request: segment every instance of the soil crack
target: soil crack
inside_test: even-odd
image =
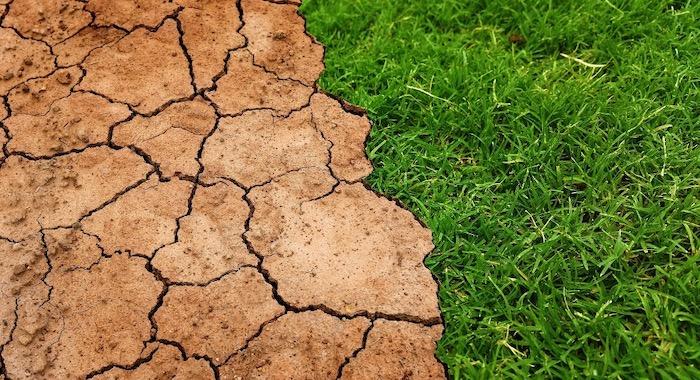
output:
[[[67,0],[61,4],[40,0],[36,9],[21,9],[24,0],[4,1],[0,18],[0,40],[7,48],[0,52],[0,190],[9,195],[0,199],[0,286],[0,297],[7,306],[0,314],[8,323],[0,328],[0,378],[143,378],[172,377],[213,379],[287,377],[337,378],[401,377],[444,378],[444,367],[434,358],[435,344],[442,334],[442,319],[437,304],[437,284],[422,261],[433,249],[430,231],[398,202],[376,194],[363,181],[373,171],[364,147],[371,127],[366,112],[318,89],[318,79],[324,69],[325,48],[309,34],[296,0],[154,1]]]

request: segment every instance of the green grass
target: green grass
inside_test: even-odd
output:
[[[437,249],[426,262],[441,282],[440,299],[447,328],[438,353],[454,378],[700,378],[700,1],[638,0],[479,0],[398,1],[394,0],[305,0],[303,9],[311,33],[327,45],[327,68],[320,87],[367,109],[375,125],[367,149],[377,169],[368,182],[379,191],[400,199],[433,229]],[[523,36],[526,42],[510,43],[513,34]]]

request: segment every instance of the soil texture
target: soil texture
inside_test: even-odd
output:
[[[307,31],[296,1],[244,0],[0,0],[0,269],[0,379],[439,379],[445,377],[444,367],[433,355],[443,330],[435,281],[422,261],[433,249],[431,234],[408,210],[369,189],[363,181],[373,170],[363,147],[371,126],[365,113],[319,90],[316,83],[324,67],[324,49]]]

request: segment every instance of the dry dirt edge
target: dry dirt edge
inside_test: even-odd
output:
[[[214,76],[211,87],[196,88],[192,58],[183,40],[183,27],[178,17],[185,7],[181,6],[153,26],[137,25],[127,30],[118,25],[110,26],[124,32],[123,39],[140,29],[156,32],[168,21],[174,21],[180,35],[179,44],[187,60],[193,93],[186,97],[171,99],[149,112],[141,112],[132,105],[109,97],[96,91],[87,89],[77,89],[86,75],[86,69],[82,67],[87,56],[77,65],[83,74],[71,88],[71,93],[89,93],[104,99],[113,104],[122,104],[129,108],[130,116],[110,126],[107,142],[97,142],[49,155],[35,155],[25,152],[7,150],[12,137],[5,124],[1,124],[5,139],[2,149],[4,154],[0,159],[0,169],[12,156],[31,161],[47,161],[66,156],[76,155],[91,149],[105,148],[117,151],[127,149],[140,157],[150,168],[144,177],[120,190],[115,196],[79,217],[80,223],[109,206],[114,204],[130,191],[155,178],[162,182],[181,180],[192,184],[185,213],[176,219],[173,240],[157,248],[155,253],[167,246],[178,242],[182,219],[190,215],[193,210],[193,200],[198,187],[209,187],[216,184],[202,181],[201,176],[205,169],[201,158],[207,142],[218,130],[222,118],[239,116],[255,109],[247,109],[233,114],[224,112],[210,99],[208,94],[217,91],[218,81],[228,73],[231,55],[240,50],[247,50],[249,46],[248,37],[242,34],[245,40],[243,46],[228,50],[222,71]],[[194,100],[202,97],[215,110],[216,122],[213,129],[203,138],[196,155],[196,160],[199,168],[194,176],[179,174],[169,177],[162,172],[161,165],[142,149],[134,146],[118,146],[111,141],[116,128],[138,117],[150,117],[158,114],[173,104]],[[258,265],[242,265],[204,283],[175,282],[165,278],[151,263],[153,256],[127,253],[131,256],[142,257],[146,262],[146,269],[164,285],[155,305],[147,314],[152,326],[151,338],[144,346],[152,342],[177,348],[184,360],[190,357],[207,361],[215,378],[219,379],[219,368],[209,356],[196,354],[188,355],[186,349],[178,342],[157,338],[158,326],[154,318],[172,287],[202,287],[210,285],[245,268],[255,268],[271,287],[274,300],[284,307],[284,312],[261,324],[255,334],[247,339],[241,351],[262,334],[265,328],[285,314],[319,311],[340,319],[363,317],[370,319],[370,325],[363,333],[362,344],[347,357],[339,368],[337,377],[340,378],[346,365],[364,350],[376,320],[401,321],[427,326],[443,325],[442,317],[423,319],[410,315],[360,311],[350,314],[344,314],[322,304],[298,307],[286,302],[279,294],[278,283],[263,266],[264,256],[255,249],[244,232],[241,236],[249,252],[257,257]],[[85,269],[89,270],[102,260],[114,257],[100,246],[101,238],[97,235],[84,231],[80,224],[40,228],[41,244],[48,268],[41,279],[48,288],[48,296],[45,303],[50,303],[53,286],[46,281],[53,269],[45,233],[66,229],[75,229],[88,236],[94,237],[101,252],[100,258]],[[54,58],[54,69],[48,74],[27,78],[20,84],[15,85],[1,100],[7,117],[12,116],[9,99],[10,93],[29,81],[48,78],[61,70],[53,45],[24,35],[15,28],[5,26],[4,22],[13,2],[9,1],[0,19],[3,27],[11,29],[24,39],[35,41],[45,45]],[[313,89],[312,95],[319,93],[334,98],[346,112],[366,118],[367,112],[319,89],[316,81],[309,85],[295,79],[281,77],[275,72],[256,62],[253,55],[253,65],[276,77],[279,81],[290,81]],[[245,191],[243,198],[249,209],[249,214],[245,222],[245,231],[249,231],[255,208],[249,196],[251,190],[265,186],[278,178],[301,169],[294,169],[252,186],[247,186],[230,178],[226,178]],[[134,370],[151,361],[158,349],[128,365],[113,363],[91,373],[86,377],[91,378],[116,368]],[[364,188],[381,197],[387,197],[374,191],[364,180],[349,181],[338,178],[331,167],[331,150],[334,143],[330,142],[326,167],[336,183],[328,193],[314,199],[321,199],[333,193],[341,183],[361,183]],[[10,339],[0,347],[0,364],[3,376],[7,377],[6,369],[2,354],[5,348],[12,340],[19,317],[19,299],[15,306],[15,325],[11,328]],[[288,116],[309,107],[311,103],[311,95],[307,102],[281,116]],[[239,33],[245,26],[241,0],[237,0],[240,20]],[[77,34],[93,25],[98,16],[89,11],[93,20],[73,35]],[[304,20],[305,33],[315,44],[322,45],[306,31],[306,19],[297,11]],[[297,5],[294,1],[268,1],[271,3]],[[20,243],[8,237],[0,237],[3,242]],[[395,204],[407,211],[399,200],[388,198]],[[413,217],[423,227],[428,228],[420,219]],[[325,46],[323,52],[323,63],[325,66]],[[232,355],[222,362],[229,362]]]

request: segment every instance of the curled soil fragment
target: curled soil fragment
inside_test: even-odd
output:
[[[430,231],[395,202],[375,194],[360,182],[373,171],[364,148],[371,125],[363,111],[319,91],[316,82],[323,69],[323,47],[309,35],[295,0],[0,0],[0,283],[0,379],[96,378],[101,379],[435,379],[446,375],[434,352],[442,331],[435,282],[422,260],[433,248]]]

